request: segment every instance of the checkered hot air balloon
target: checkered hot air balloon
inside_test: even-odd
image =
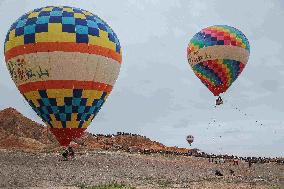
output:
[[[122,59],[120,43],[116,35],[109,25],[96,15],[84,10],[78,8],[63,6],[49,6],[33,10],[22,16],[11,26],[6,36],[4,52],[7,66],[13,80],[21,93],[33,109],[47,125],[58,140],[61,145],[66,146],[74,139],[80,137],[99,111],[112,90],[119,73]]]
[[[189,43],[187,50],[188,61],[195,74],[202,82],[215,96],[219,96],[220,94],[225,92],[237,78],[243,70],[248,61],[250,51],[250,47],[249,42],[246,37],[242,32],[235,28],[230,26],[224,25],[214,25],[206,28],[195,34]]]

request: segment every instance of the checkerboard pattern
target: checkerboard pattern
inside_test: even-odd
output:
[[[93,119],[97,114],[101,108],[105,101],[109,93],[101,91],[89,90],[86,94],[86,91],[82,89],[64,89],[50,90],[41,90],[28,92],[24,94],[25,98],[34,110],[50,128],[86,128]]]
[[[245,67],[244,64],[238,61],[226,59],[220,59],[218,60],[211,60],[202,62],[193,66],[192,68],[194,72],[204,85],[208,87],[211,92],[216,96],[217,96],[221,93],[225,92],[232,84],[237,78]]]
[[[249,43],[246,37],[242,32],[235,28],[230,26],[224,25],[215,25],[217,26],[212,26],[201,30],[200,32],[196,33],[190,41],[188,48],[188,53],[190,53],[199,49],[200,48],[217,45],[226,45],[237,46],[245,49],[249,51],[250,49]]]
[[[104,45],[118,53],[121,53],[121,47],[118,39],[116,35],[110,27],[110,26],[97,16],[87,11],[73,7],[63,6],[59,7],[49,6],[47,7],[39,8],[29,12],[21,17],[14,23],[13,23],[6,36],[5,43],[5,52],[13,47],[28,44],[40,42],[44,42],[47,40],[56,40],[60,42],[66,41],[79,43],[94,44],[96,45],[104,43]]]

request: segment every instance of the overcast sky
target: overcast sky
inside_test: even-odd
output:
[[[195,135],[195,141],[192,146],[210,153],[224,153],[240,155],[271,156],[284,156],[284,47],[283,26],[284,14],[284,5],[283,0],[240,0],[236,1],[228,0],[132,0],[119,1],[115,0],[81,0],[73,1],[47,0],[43,1],[33,0],[0,0],[0,16],[1,20],[0,37],[1,41],[0,86],[0,109],[12,106],[31,119],[41,122],[37,116],[25,101],[16,88],[8,73],[4,59],[3,46],[6,33],[12,23],[19,17],[30,10],[48,5],[68,5],[84,9],[96,14],[107,22],[113,29],[121,41],[123,56],[123,62],[119,77],[112,93],[98,115],[89,126],[88,131],[94,133],[114,133],[121,131],[141,134],[170,146],[189,147],[185,140],[187,134]],[[251,48],[251,52],[248,64],[240,76],[223,96],[226,104],[214,109],[215,98],[194,74],[187,62],[186,53],[187,44],[193,35],[203,28],[216,24],[224,24],[233,26],[241,30],[248,38]]]

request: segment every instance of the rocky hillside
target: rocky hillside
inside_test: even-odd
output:
[[[11,149],[22,149],[27,151],[32,150],[30,151],[37,150],[41,150],[47,147],[47,146],[51,147],[58,146],[58,144],[55,138],[44,126],[37,123],[25,117],[20,113],[16,110],[12,108],[8,108],[0,111],[0,148]]]
[[[16,110],[12,108],[8,108],[0,111],[0,148],[4,149],[13,150],[35,151],[56,150],[60,149],[60,147],[54,136],[50,133],[46,127],[31,120],[27,118],[20,113]],[[173,153],[180,154],[189,152],[189,149],[173,147],[167,147],[159,142],[153,141],[148,138],[144,136],[129,133],[119,132],[115,134],[109,135],[96,134],[96,135],[86,132],[84,136],[80,139],[74,141],[72,144],[75,148],[89,150],[97,149],[114,150],[121,150],[131,152],[136,152],[151,153],[155,152],[164,153]]]

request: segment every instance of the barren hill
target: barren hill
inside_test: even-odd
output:
[[[60,147],[54,136],[50,133],[46,127],[31,120],[27,118],[13,108],[8,108],[0,111],[0,148],[9,149],[7,150],[15,149],[27,151],[40,151],[50,149],[56,150]],[[96,135],[86,132],[81,139],[76,140],[71,144],[79,149],[86,149],[91,150],[95,149],[116,150],[121,150],[131,152],[159,152],[170,153],[168,152],[177,153],[188,153],[189,149],[173,147],[167,147],[159,142],[153,141],[143,136],[135,134],[120,132],[115,133],[117,134],[108,135],[98,134]]]
[[[36,150],[40,150],[48,146],[57,146],[58,144],[55,138],[44,126],[37,123],[27,118],[13,108],[8,108],[0,111],[0,148],[11,149],[17,149],[32,150],[30,151]]]

